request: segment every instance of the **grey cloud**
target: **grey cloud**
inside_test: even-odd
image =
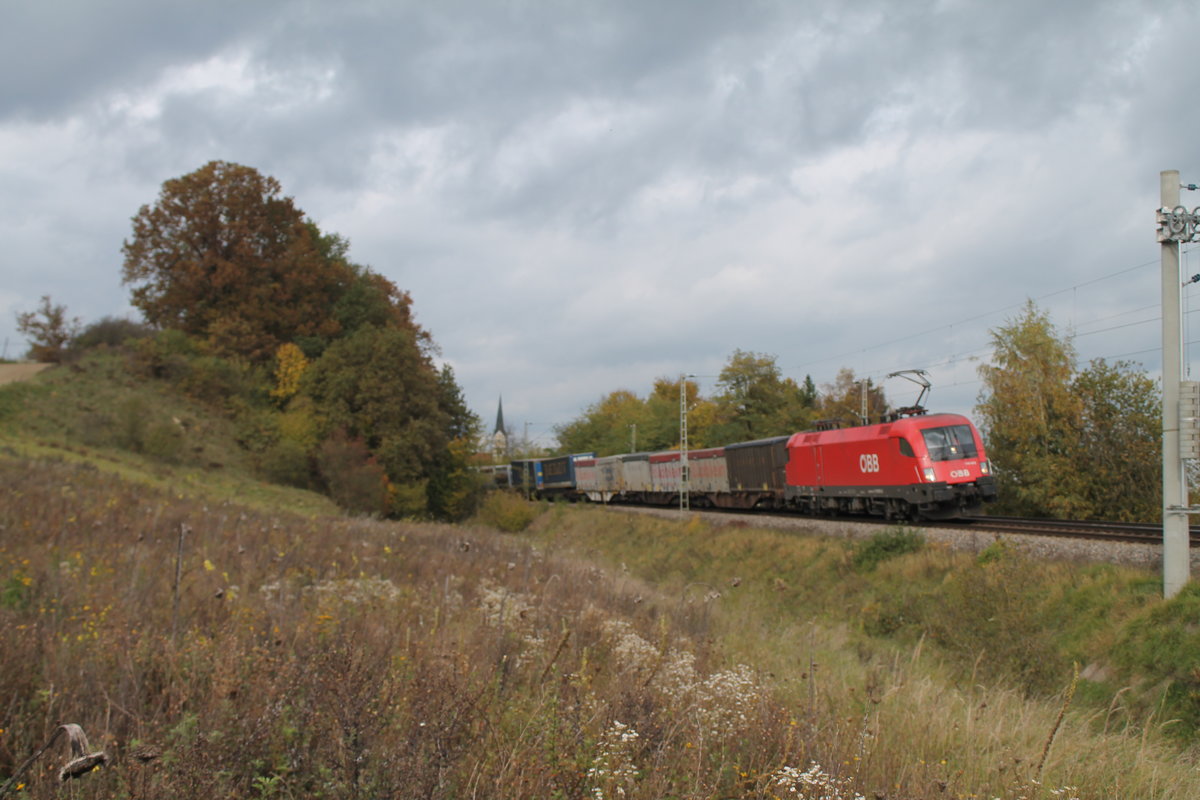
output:
[[[161,182],[220,157],[271,173],[322,226],[351,238],[352,254],[413,291],[418,318],[431,329],[478,410],[493,414],[496,393],[519,418],[562,421],[619,384],[644,392],[672,367],[715,372],[735,347],[775,354],[789,376],[829,382],[841,365],[877,372],[946,360],[946,344],[969,350],[1003,314],[951,332],[938,326],[1079,283],[1155,255],[1148,214],[1159,168],[1200,169],[1184,87],[1197,12],[1190,3],[1106,2],[756,2],[744,3],[344,2],[168,3],[146,0],[101,8],[91,3],[17,3],[0,44],[0,140],[18,143],[21,163],[0,164],[0,224],[14,265],[4,300],[28,309],[46,291],[90,319],[125,308],[118,247],[139,204],[153,202]],[[164,86],[165,77],[201,63],[245,60],[245,86]],[[1139,291],[1129,284],[1101,283],[1070,303],[1051,297],[1055,312],[1081,319]],[[969,410],[972,366],[958,361],[936,396]],[[149,115],[121,106],[132,98],[157,102]],[[1113,353],[1093,336],[1084,355]]]
[[[30,118],[42,120],[74,111],[101,93],[140,82],[172,65],[204,58],[248,30],[254,30],[273,10],[268,3],[240,3],[228,0],[195,3],[184,0],[156,0],[144,2],[95,3],[88,0],[63,0],[52,3],[18,2],[6,4],[4,32],[0,32],[0,118]]]

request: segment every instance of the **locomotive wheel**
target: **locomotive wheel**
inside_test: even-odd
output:
[[[905,521],[911,518],[912,514],[909,504],[901,500],[892,499],[887,502],[887,507],[885,513],[885,519],[890,522]]]

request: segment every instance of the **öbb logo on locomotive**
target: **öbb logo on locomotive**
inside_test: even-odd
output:
[[[944,519],[975,515],[996,496],[995,482],[978,432],[968,418],[955,414],[927,414],[908,409],[909,416],[894,415],[875,423],[807,431],[683,452],[676,450],[609,455],[579,454],[519,461],[490,469],[497,483],[520,489],[532,496],[597,502],[670,506],[688,496],[690,508],[757,509],[819,514],[864,514],[896,519]]]

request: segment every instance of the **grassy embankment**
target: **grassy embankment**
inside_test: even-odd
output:
[[[49,381],[0,393],[0,419],[6,443],[0,457],[0,684],[6,688],[0,735],[0,776],[12,771],[64,722],[80,723],[113,762],[73,784],[76,796],[233,797],[784,797],[1189,797],[1200,789],[1193,759],[1155,703],[1187,687],[1187,674],[1167,683],[1163,667],[1182,670],[1196,634],[1169,619],[1195,606],[1194,594],[1163,605],[1154,577],[1109,567],[1034,564],[1001,547],[978,560],[927,546],[902,534],[859,545],[819,537],[637,517],[587,508],[489,507],[491,521],[537,515],[523,539],[476,527],[382,523],[319,515],[321,499],[257,484],[219,449],[219,424],[166,398],[145,404],[186,434],[212,425],[190,465],[172,444],[175,462],[103,442],[79,443],[77,430],[10,426],[61,404],[62,420],[73,417],[81,396],[101,414],[121,403]],[[26,796],[55,796],[62,744],[20,777]],[[1088,668],[1067,708],[1072,659]],[[137,747],[151,746],[159,757],[142,763]],[[304,516],[269,508],[303,507]]]
[[[114,351],[99,351],[77,361],[42,372],[33,380],[0,386],[0,436],[5,447],[23,456],[60,458],[68,462],[91,463],[145,485],[171,489],[186,496],[222,498],[261,508],[287,508],[304,514],[337,513],[335,504],[320,495],[266,481],[246,444],[261,436],[253,420],[215,412],[212,406],[185,395],[177,383],[145,379],[131,373],[128,356]],[[204,388],[207,393],[219,392],[220,384],[213,380]]]

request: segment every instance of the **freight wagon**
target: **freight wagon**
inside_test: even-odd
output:
[[[689,452],[687,463],[687,489],[693,506],[732,509],[789,509],[811,514],[871,514],[893,519],[938,519],[975,514],[996,496],[995,482],[978,432],[966,417],[950,414],[914,415],[876,424],[771,437]],[[667,505],[679,497],[684,471],[679,451],[595,457],[589,454],[513,462],[512,484],[533,496],[609,502]]]

